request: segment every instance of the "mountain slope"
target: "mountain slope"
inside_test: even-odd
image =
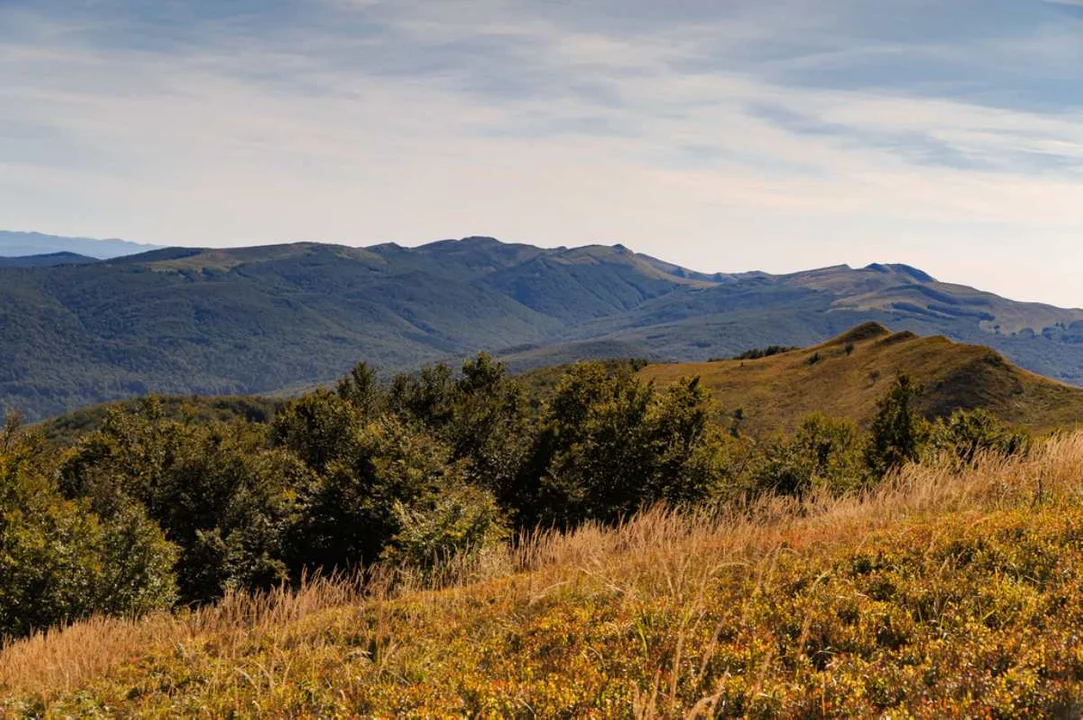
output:
[[[0,270],[0,407],[22,408],[34,419],[73,407],[148,392],[218,394],[256,393],[335,379],[361,358],[391,369],[485,349],[544,342],[564,330],[562,318],[540,312],[505,293],[490,277],[545,252],[555,265],[576,265],[576,272],[551,280],[567,298],[593,294],[592,314],[625,309],[634,298],[650,296],[683,283],[649,267],[637,273],[621,253],[597,248],[585,264],[577,253],[511,247],[481,238],[413,250],[387,245],[364,250],[307,243],[231,250],[166,249],[93,265],[30,270]],[[611,290],[595,293],[609,282]]]
[[[35,419],[87,404],[147,393],[247,394],[322,383],[341,375],[361,359],[391,371],[488,349],[519,369],[603,356],[647,356],[657,360],[704,360],[770,344],[811,346],[866,321],[993,347],[1029,370],[1067,381],[1083,382],[1083,312],[1014,302],[965,287],[941,283],[909,266],[836,267],[789,275],[700,273],[636,253],[621,246],[545,249],[480,237],[407,248],[389,243],[362,249],[312,243],[230,249],[168,248],[81,266],[0,268],[0,410],[19,408]]]
[[[705,363],[652,364],[640,372],[646,378],[665,384],[687,376],[699,376],[726,412],[743,411],[742,429],[755,433],[794,429],[808,413],[818,412],[867,424],[875,412],[876,405],[898,372],[906,372],[925,389],[919,409],[929,417],[945,416],[957,409],[986,409],[1009,423],[1039,431],[1083,425],[1083,388],[1069,386],[1036,375],[1013,365],[988,347],[955,343],[941,336],[919,337],[909,332],[893,333],[882,325],[870,322],[822,344],[753,360],[730,360]]]

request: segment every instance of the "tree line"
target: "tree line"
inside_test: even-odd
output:
[[[945,452],[964,464],[983,451],[1025,452],[1027,437],[1005,429],[987,412],[962,412],[930,424],[913,409],[919,388],[901,374],[881,401],[869,431],[844,420],[812,415],[791,435],[756,440],[729,426],[699,379],[688,378],[663,389],[639,378],[634,364],[582,363],[569,368],[549,396],[542,397],[483,353],[457,370],[440,364],[381,383],[373,369],[361,363],[333,389],[319,389],[284,405],[269,423],[168,416],[153,396],[133,408],[112,410],[100,428],[65,448],[50,447],[39,434],[10,417],[0,433],[0,637],[17,636],[94,613],[132,614],[213,601],[231,590],[257,590],[298,581],[307,574],[358,569],[381,561],[426,570],[451,554],[474,559],[534,528],[571,528],[588,521],[614,523],[644,507],[661,503],[677,506],[735,502],[766,493],[852,492],[871,486],[903,464]]]

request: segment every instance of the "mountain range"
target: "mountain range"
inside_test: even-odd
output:
[[[80,256],[90,259],[107,259],[144,252],[161,248],[157,246],[115,239],[100,239],[65,237],[32,232],[0,231],[0,260],[31,256],[54,256],[60,254],[68,254]]]
[[[616,246],[547,249],[477,237],[408,248],[389,243],[362,249],[312,243],[233,249],[168,248],[94,263],[21,261],[38,267],[0,267],[0,406],[40,418],[87,404],[150,392],[215,394],[266,393],[319,384],[341,375],[361,359],[390,371],[489,350],[518,370],[591,357],[642,356],[657,360],[703,361],[770,344],[810,346],[871,320],[899,329],[990,346],[1028,370],[1070,383],[1083,382],[1083,311],[1012,301],[968,287],[944,283],[906,265],[838,266],[788,275],[706,273],[693,271]]]

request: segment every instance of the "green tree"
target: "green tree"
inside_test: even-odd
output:
[[[682,503],[698,500],[713,494],[721,475],[721,430],[709,424],[709,397],[697,380],[683,380],[663,392],[627,372],[611,373],[598,362],[573,366],[560,383],[545,413],[528,462],[523,465],[511,504],[516,508],[519,525],[548,524],[571,526],[591,518],[611,522],[649,504],[660,502]]]
[[[355,430],[364,420],[364,410],[356,404],[366,391],[355,386],[356,378],[350,378],[337,394],[323,389],[318,390],[290,403],[277,414],[272,424],[270,440],[274,446],[287,449],[298,457],[309,467],[318,472],[323,472],[330,463],[348,456],[354,451]]]
[[[90,510],[89,502],[64,500],[53,481],[53,470],[44,459],[41,438],[23,432],[16,421],[9,421],[0,433],[0,637],[17,636],[98,613],[139,614],[171,606],[177,593],[172,570],[176,550],[137,505],[127,505],[105,521]]]
[[[465,471],[471,481],[504,498],[526,456],[533,430],[531,422],[529,400],[520,382],[508,376],[505,366],[483,352],[463,363],[460,373],[456,377],[446,365],[429,366],[416,375],[399,375],[389,391],[389,405],[401,421],[419,426],[449,446],[451,462],[466,461]]]
[[[145,510],[181,549],[176,568],[182,601],[208,601],[231,589],[248,589],[272,586],[288,578],[283,542],[295,514],[297,489],[305,485],[311,474],[304,464],[288,451],[267,448],[267,436],[262,426],[249,423],[198,423],[163,419],[153,402],[146,403],[143,412],[113,412],[99,431],[87,437],[68,456],[59,470],[67,496],[86,499],[102,518],[112,519],[134,503]]]
[[[532,435],[528,398],[520,383],[507,375],[504,365],[493,361],[488,355],[483,353],[462,365],[462,373],[457,382],[449,421],[438,432],[451,449],[453,460],[467,462],[465,470],[470,481],[500,496],[505,494],[525,461]]]
[[[444,488],[465,483],[463,464],[452,462],[449,448],[429,433],[391,416],[385,416],[354,428],[353,453],[330,464],[301,497],[301,510],[291,536],[291,555],[298,568],[344,569],[375,562],[388,544],[401,530],[397,505],[412,508],[440,494]]]
[[[336,391],[339,396],[359,411],[363,417],[371,417],[381,410],[386,401],[384,394],[379,384],[375,369],[362,361],[356,365],[347,376],[341,379],[337,385]]]
[[[419,374],[399,374],[393,380],[388,393],[388,402],[390,409],[401,417],[416,421],[430,428],[441,428],[451,421],[453,414],[453,405],[457,389],[454,373],[450,367],[445,364],[437,364],[423,368]]]
[[[878,401],[877,412],[873,421],[865,454],[866,465],[872,477],[878,479],[910,462],[917,461],[928,434],[925,422],[916,411],[915,406],[921,391],[906,374],[900,372],[885,396]]]

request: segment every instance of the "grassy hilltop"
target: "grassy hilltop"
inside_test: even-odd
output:
[[[683,377],[697,376],[712,392],[715,400],[727,412],[742,410],[744,430],[755,433],[795,429],[807,414],[817,412],[867,425],[875,412],[877,401],[898,372],[906,372],[925,388],[918,407],[928,417],[944,416],[959,408],[988,410],[1004,421],[1040,432],[1083,424],[1083,389],[1052,381],[1019,368],[988,347],[955,343],[943,337],[919,337],[909,332],[894,333],[878,323],[868,323],[821,344],[754,359],[738,359],[699,363],[650,364],[639,373],[643,378],[665,384]]]

